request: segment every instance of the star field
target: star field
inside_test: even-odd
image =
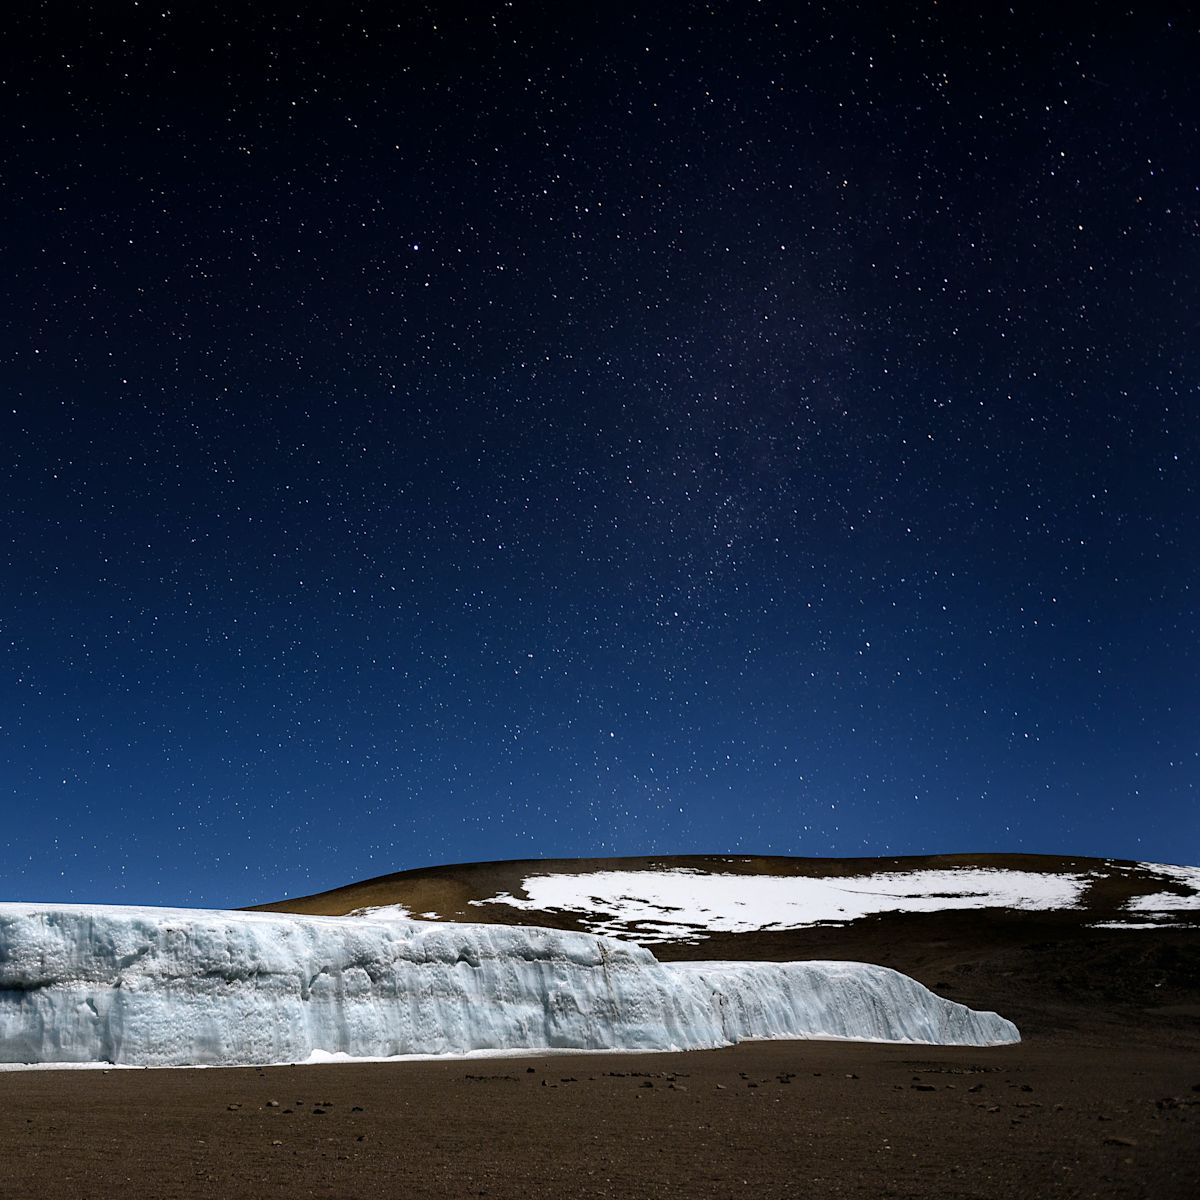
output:
[[[242,905],[430,862],[514,857],[727,851],[820,855],[1026,850],[1200,862],[1198,561],[1200,112],[1197,17],[1187,6],[954,8],[946,5],[311,5],[295,8],[22,4],[0,16],[4,161],[0,181],[0,488],[0,806],[0,871],[6,898]]]

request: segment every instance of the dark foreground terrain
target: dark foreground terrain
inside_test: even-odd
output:
[[[687,1055],[602,1055],[262,1069],[11,1072],[0,1075],[0,1197],[43,1200],[123,1197],[323,1197],[333,1199],[401,1197],[765,1197],[1141,1197],[1193,1199],[1200,1188],[1200,1049],[1192,1038],[1175,1045],[1108,1046],[1055,1039],[990,1050],[824,1043],[762,1043]]]

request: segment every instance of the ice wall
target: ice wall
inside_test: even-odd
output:
[[[717,1047],[748,1037],[834,1036],[979,1045],[1019,1040],[1015,1026],[994,1014],[977,1013],[938,997],[914,981],[884,968],[848,963],[736,964],[662,964],[641,947],[587,934],[525,927],[413,922],[391,918],[340,918],[199,910],[0,904],[0,1062],[106,1062],[145,1065],[219,1064],[303,1061],[316,1051],[361,1056],[460,1053],[484,1049],[688,1049]]]
[[[975,1011],[936,995],[915,980],[892,969],[864,963],[837,961],[778,962],[703,962],[663,964],[701,1000],[716,1008],[726,1041],[826,1037],[952,1045],[990,1045],[1020,1041],[1015,1025],[993,1013]]]

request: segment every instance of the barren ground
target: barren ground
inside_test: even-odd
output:
[[[1200,1056],[1196,1044],[1112,1047],[1055,1039],[1002,1049],[974,1050],[825,1043],[763,1043],[685,1055],[614,1055],[255,1069],[12,1072],[0,1074],[0,1197],[44,1200],[125,1197],[321,1197],[342,1200],[394,1197],[780,1197],[969,1197],[1094,1196],[1192,1200],[1200,1183]]]

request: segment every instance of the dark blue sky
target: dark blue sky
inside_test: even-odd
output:
[[[988,6],[984,15],[916,5],[309,6],[303,15],[181,6],[45,4],[5,10],[0,77],[0,389],[0,806],[0,892],[8,898],[240,905],[433,862],[509,857],[736,850],[825,855],[1016,849],[1200,862],[1198,588],[1200,39],[1192,6]]]

